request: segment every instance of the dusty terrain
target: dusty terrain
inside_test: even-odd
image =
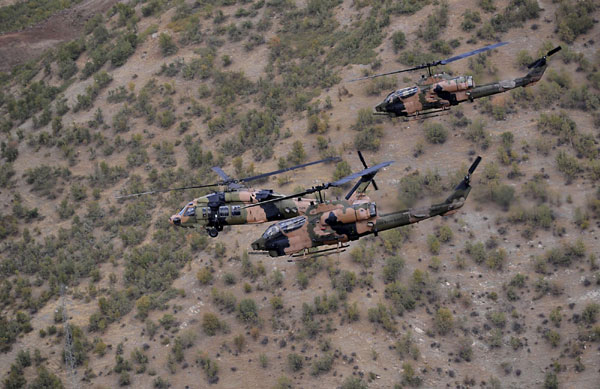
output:
[[[541,113],[567,112],[580,133],[592,134],[598,149],[597,111],[562,109],[556,104],[536,108],[520,106],[507,94],[491,100],[496,106],[512,100],[517,108],[500,121],[485,113],[481,102],[462,104],[462,113],[472,120],[484,118],[491,143],[486,150],[468,139],[467,127],[452,127],[453,113],[424,121],[383,120],[380,150],[364,153],[369,164],[395,159],[395,164],[377,174],[378,191],[369,191],[381,214],[398,209],[402,178],[413,172],[438,171],[445,188],[438,193],[422,192],[418,203],[424,205],[445,197],[455,172],[468,166],[476,154],[484,158],[472,181],[473,189],[467,203],[456,215],[425,221],[410,227],[409,237],[394,253],[384,250],[385,237],[371,237],[352,244],[349,251],[312,260],[317,270],[303,289],[297,278],[304,265],[254,254],[249,257],[252,264],[263,263],[266,273],[254,279],[243,275],[240,258],[267,225],[228,228],[202,250],[192,252],[171,286],[186,292],[167,301],[168,308],[151,310],[147,319],[156,324],[168,313],[177,319],[171,330],[160,326],[152,338],[134,308],[101,331],[89,331],[90,316],[99,310],[99,298],[130,287],[124,276],[127,257],[134,249],[124,246],[119,234],[95,227],[94,236],[109,236],[114,247],[111,260],[97,264],[101,277],[97,283],[86,277],[71,283],[65,298],[70,322],[82,328],[88,340],[100,339],[109,347],[103,357],[88,349],[88,358],[72,378],[61,357],[65,339],[55,336],[40,337],[39,331],[52,325],[61,299],[55,296],[30,317],[33,331],[19,336],[9,352],[0,354],[0,377],[6,377],[20,350],[40,349],[48,369],[61,378],[65,387],[117,388],[120,374],[114,371],[118,345],[123,344],[123,358],[131,360],[130,387],[157,387],[157,376],[167,380],[173,388],[283,388],[282,375],[296,388],[340,388],[348,377],[360,378],[370,389],[419,386],[406,378],[408,362],[425,388],[456,387],[544,388],[549,374],[555,373],[561,388],[597,388],[600,374],[600,344],[585,337],[598,322],[585,325],[578,319],[586,306],[600,302],[600,276],[590,257],[600,253],[599,228],[586,204],[596,195],[597,185],[587,168],[568,185],[555,160],[559,150],[571,150],[569,144],[557,145],[554,135],[542,134],[536,125]],[[188,64],[205,44],[181,46],[175,55],[162,56],[158,34],[165,32],[176,35],[169,26],[176,8],[170,8],[137,22],[138,33],[158,25],[157,32],[140,42],[124,66],[114,67],[108,61],[102,68],[113,77],[108,87],[100,91],[91,108],[62,115],[63,129],[76,122],[85,127],[100,107],[107,127],[90,130],[113,141],[118,135],[127,141],[138,133],[149,152],[149,163],[128,167],[128,145],[105,157],[96,144],[73,144],[77,162],[70,164],[61,148],[34,147],[23,139],[18,145],[19,156],[13,164],[15,184],[0,193],[3,214],[10,214],[16,193],[20,193],[26,206],[38,208],[42,217],[27,224],[37,242],[72,225],[74,219],[60,219],[57,210],[62,200],[70,197],[72,182],[62,183],[54,200],[35,193],[22,175],[39,165],[68,166],[74,181],[88,185],[87,179],[98,162],[121,166],[146,180],[152,168],[163,169],[152,146],[167,140],[175,145],[176,168],[188,168],[184,136],[197,133],[204,151],[218,152],[220,145],[237,134],[239,126],[210,137],[205,119],[185,116],[189,96],[212,108],[213,118],[224,112],[207,97],[198,97],[198,89],[211,81],[159,75],[161,66],[182,58]],[[539,17],[501,35],[501,39],[512,43],[492,53],[489,60],[499,71],[481,76],[487,82],[521,76],[525,72],[514,64],[521,49],[535,57],[545,41],[568,46],[598,68],[599,24],[569,45],[559,41],[554,20],[558,4],[543,0]],[[0,37],[0,69],[6,69],[58,43],[77,37],[88,16],[108,10],[115,0],[88,0],[32,29]],[[353,125],[360,109],[374,107],[387,91],[375,96],[366,94],[367,83],[341,83],[322,89],[311,101],[331,99],[333,108],[324,111],[331,127],[323,135],[355,171],[362,167],[355,153]],[[113,116],[125,105],[106,102],[110,91],[122,85],[137,94],[153,77],[159,85],[173,83],[173,109],[178,119],[191,121],[191,128],[182,135],[175,124],[165,130],[136,114],[130,114],[130,131],[119,134],[111,129]],[[368,310],[382,303],[390,307],[382,274],[386,260],[395,255],[405,259],[398,281],[409,286],[415,270],[428,271],[436,299],[419,299],[414,309],[392,317],[397,329],[394,333],[369,320]],[[219,68],[223,54],[231,57],[233,63],[220,71],[242,71],[251,82],[268,79],[267,67],[273,39],[283,34],[279,20],[273,18],[273,26],[263,33],[265,43],[248,52],[241,42],[232,42],[220,34],[225,43],[217,48],[215,67]],[[320,158],[316,134],[307,134],[307,111],[289,111],[282,116],[281,134],[288,130],[292,136],[277,139],[272,159],[255,162],[249,149],[242,154],[243,162],[262,172],[277,168],[279,157],[287,156],[296,140],[302,141],[309,161]],[[437,5],[429,4],[412,15],[392,15],[376,54],[381,63],[377,73],[402,68],[389,36],[400,29],[407,35],[407,49],[426,46],[416,34]],[[315,338],[304,336],[303,304],[314,304],[315,296],[337,295],[328,272],[331,268],[354,272],[359,280],[333,312],[313,316],[320,328]],[[533,228],[506,219],[517,208],[533,209],[536,203],[525,195],[524,184],[540,172],[544,173],[554,218],[549,228]],[[484,21],[492,17],[478,8],[478,1],[450,1],[445,39],[456,35],[462,42],[453,55],[482,46],[484,41],[466,43],[471,35],[461,29],[462,14],[468,9],[478,9]],[[213,287],[242,299],[251,298],[258,304],[259,324],[246,324],[214,303],[211,293]],[[585,256],[565,267],[548,265],[545,275],[537,271],[535,262],[553,248],[579,240],[585,244]],[[285,193],[331,179],[334,166],[319,166],[293,173],[289,184],[280,186],[276,178],[261,186]],[[186,202],[187,194],[177,197],[162,196],[151,209],[148,233],[138,247],[153,244],[155,232],[168,226],[159,224]],[[495,270],[474,261],[465,250],[466,242],[485,242],[491,240],[507,253],[502,268]],[[499,170],[500,181],[516,190],[508,210],[486,198],[486,165],[494,163]],[[112,196],[129,183],[127,178],[100,190],[98,202],[108,217],[120,216],[130,202],[119,202]],[[502,164],[498,155],[504,132],[511,132],[521,177],[506,178],[513,166]],[[366,17],[370,7],[358,8],[354,1],[346,0],[333,10],[341,27]],[[573,88],[586,84],[588,73],[576,71],[577,63],[565,63],[557,56],[551,59],[550,70],[568,73]],[[444,144],[429,144],[424,136],[427,123],[442,123],[450,132]],[[215,313],[230,329],[209,337],[200,326],[206,313]],[[218,382],[210,385],[196,358],[204,353],[219,364]],[[442,226],[449,226],[454,236],[433,255],[426,241]],[[435,314],[440,307],[451,309],[453,329],[445,336],[435,331]],[[176,337],[193,334],[193,345],[184,350],[184,360],[169,366]],[[63,93],[72,108],[93,80],[80,80],[76,79]],[[4,140],[20,131],[37,136],[42,130],[52,133],[51,124],[36,129],[31,119],[16,123]],[[335,355],[331,370],[313,377],[310,365],[327,352]],[[410,332],[420,356],[400,355],[395,344]],[[352,248],[361,246],[371,249],[373,264],[366,268],[352,260]],[[342,81],[355,77],[371,65],[352,64],[335,69]],[[131,352],[142,349],[149,359],[146,371],[136,374]],[[524,288],[517,289],[518,299],[507,299],[507,287],[518,273],[525,276]],[[75,204],[75,213],[85,223],[92,197],[90,185],[86,199]],[[253,96],[237,98],[239,114],[262,105]],[[228,18],[225,24],[241,22],[233,16],[239,8],[249,8],[246,3],[219,7]],[[536,152],[535,143],[541,136],[551,138],[553,147],[547,155]],[[542,278],[563,293],[540,295],[535,285]],[[304,367],[294,373],[287,362],[290,352],[304,356]],[[581,229],[574,222],[577,207],[590,215],[589,227]],[[208,265],[213,269],[211,283],[201,285],[195,275]],[[360,319],[350,323],[344,305],[357,303]],[[466,341],[472,349],[471,361],[458,359],[458,349]],[[467,59],[450,65],[455,74],[470,74]],[[33,78],[59,86],[63,81],[42,71]],[[558,328],[549,322],[550,312],[560,306],[562,320]],[[181,248],[203,231],[186,232],[179,235]],[[22,300],[15,296],[14,306],[6,306],[1,314],[12,318]],[[398,87],[412,85],[419,74],[398,77]],[[553,347],[546,338],[549,329],[561,333],[558,345]],[[506,321],[501,325],[492,324],[489,314],[501,312]],[[208,35],[214,23],[204,13],[200,22]],[[224,170],[233,175],[232,157],[224,157]],[[238,352],[233,337],[243,334],[246,342]],[[274,295],[284,301],[281,311],[271,307]],[[255,25],[267,12],[266,5],[251,19]],[[24,375],[30,383],[36,375],[35,368],[26,368]],[[283,283],[273,286],[274,272],[281,272]],[[89,56],[85,52],[76,62],[81,70]],[[418,144],[424,145],[424,154],[415,157],[414,151]],[[225,245],[225,255],[216,254],[216,243]],[[226,274],[234,274],[236,283],[225,283]],[[492,345],[491,337],[500,332],[500,342]],[[1,258],[6,261],[7,245],[3,243]],[[495,1],[499,11],[510,2]],[[116,26],[116,16],[106,22],[108,27]],[[16,94],[19,87],[13,83],[7,89]],[[33,291],[37,297],[48,283]],[[350,94],[339,96],[342,85]],[[251,285],[251,292],[244,292],[244,283]],[[92,283],[98,294],[88,293]],[[261,367],[261,354],[269,360]],[[87,369],[91,378],[81,381]],[[157,92],[156,104],[165,97]],[[21,240],[19,234],[5,240]],[[37,276],[25,275],[32,283]],[[135,6],[139,16],[143,5]],[[514,348],[513,338],[521,342]]]
[[[16,32],[0,34],[0,71],[7,71],[17,65],[38,57],[47,50],[54,48],[59,44],[79,37],[87,20],[96,14],[105,12],[119,0],[86,0],[71,8],[61,11],[53,15],[48,19],[32,27]],[[0,3],[0,7],[9,5]]]

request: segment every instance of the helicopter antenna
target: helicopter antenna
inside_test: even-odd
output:
[[[116,199],[121,199],[141,196],[146,195],[191,189],[195,189],[222,186],[228,186],[229,188],[238,189],[244,187],[238,183],[247,182],[294,170],[313,165],[328,162],[338,162],[342,159],[338,157],[329,157],[324,159],[323,159],[274,171],[240,179],[232,179],[219,167],[213,167],[212,170],[224,180],[222,181],[210,184],[196,185],[182,187],[161,189],[153,190],[142,192],[124,195],[115,196]]]
[[[384,73],[352,79],[346,82],[353,82],[362,80],[375,78],[399,73],[413,71],[422,69],[427,68],[429,76],[433,75],[432,74],[431,68],[436,66],[443,65],[474,55],[490,50],[509,44],[511,42],[501,42],[494,44],[490,45],[471,51],[452,57],[443,60],[439,60],[415,66],[410,68]]]
[[[396,161],[387,161],[352,174],[342,178],[334,182],[330,182],[315,186],[302,192],[265,201],[262,202],[249,204],[241,207],[243,209],[263,205],[267,203],[277,202],[293,198],[299,198],[303,196],[317,192],[321,203],[323,200],[321,192],[331,187],[338,187],[352,181],[357,178],[361,178],[360,183],[371,180],[379,170],[390,165]]]

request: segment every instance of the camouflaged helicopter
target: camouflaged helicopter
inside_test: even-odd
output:
[[[329,201],[321,201],[310,206],[304,215],[276,223],[267,228],[261,237],[252,243],[254,253],[268,254],[273,257],[288,255],[295,257],[301,257],[325,255],[334,250],[340,252],[350,245],[346,243],[371,234],[376,235],[380,232],[405,225],[416,223],[435,216],[446,216],[457,212],[463,205],[471,189],[470,182],[471,176],[482,159],[478,156],[469,169],[467,174],[445,201],[428,207],[404,210],[387,214],[379,215],[375,203],[366,196],[365,191],[378,169],[364,174],[343,200]],[[291,196],[302,196],[326,189],[331,184],[324,184]],[[329,246],[336,246],[319,250],[319,246]]]
[[[547,67],[547,58],[561,50],[560,46],[550,50],[547,54],[528,65],[529,71],[525,76],[514,79],[509,79],[476,87],[472,76],[459,76],[453,77],[447,74],[432,74],[432,67],[443,65],[508,44],[508,42],[501,42],[446,59],[432,62],[405,69],[349,80],[351,82],[428,68],[428,77],[423,76],[416,86],[403,88],[392,92],[379,104],[375,108],[374,115],[383,115],[391,117],[406,117],[407,120],[435,116],[440,112],[448,110],[453,106],[463,102],[504,92],[520,87],[526,87],[534,84],[541,79]]]
[[[253,176],[240,179],[234,179],[230,177],[219,167],[212,167],[213,171],[223,179],[216,183],[149,191],[115,197],[120,199],[173,191],[221,186],[225,186],[227,190],[214,192],[197,198],[187,203],[180,211],[169,218],[169,222],[174,226],[187,228],[204,227],[211,237],[216,237],[225,225],[255,224],[278,220],[282,220],[302,215],[314,200],[310,199],[287,200],[276,203],[265,201],[276,199],[281,199],[286,197],[269,189],[262,189],[258,190],[246,188],[243,184],[275,175],[313,165],[328,162],[340,162],[340,157],[331,157],[324,159]],[[246,210],[241,207],[248,204],[255,204],[259,207]]]

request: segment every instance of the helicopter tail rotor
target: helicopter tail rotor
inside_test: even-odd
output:
[[[363,165],[365,169],[367,169],[369,168],[365,161],[365,160],[360,150],[358,150],[358,152],[359,158]],[[378,187],[374,179],[372,179],[371,182],[375,190],[378,190]]]
[[[346,195],[344,199],[349,200],[350,198],[359,188],[362,184],[367,183],[363,190],[367,187],[369,183],[372,183],[375,190],[378,190],[378,187],[374,180],[374,177],[378,171],[376,170],[363,175],[362,174],[361,178]],[[366,162],[360,150],[358,151],[359,158],[365,168],[365,171],[369,171],[369,167]]]

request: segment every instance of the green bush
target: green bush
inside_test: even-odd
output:
[[[385,264],[383,268],[383,278],[385,283],[396,281],[401,271],[404,267],[405,262],[403,258],[396,256],[387,258]]]
[[[584,322],[585,323],[589,325],[593,324],[596,322],[598,314],[600,311],[600,305],[596,303],[589,303],[591,304],[587,304],[581,314],[581,317]]]
[[[446,308],[439,308],[435,315],[434,321],[434,325],[437,331],[441,335],[446,335],[451,331],[454,326],[454,319],[452,314],[450,310]]]
[[[32,381],[28,387],[32,389],[42,389],[49,388],[56,389],[63,388],[64,386],[60,378],[51,372],[48,371],[44,366],[40,366],[37,370],[37,374],[36,378]]]
[[[392,333],[396,333],[396,326],[393,320],[388,308],[382,303],[378,303],[376,307],[368,309],[367,314],[369,321],[372,322],[381,324],[383,328]]]
[[[480,264],[484,262],[487,256],[484,246],[482,242],[471,243],[469,240],[465,245],[465,250],[469,256],[471,256],[476,263]]]
[[[384,136],[382,127],[369,127],[362,130],[355,136],[354,143],[355,148],[358,150],[377,151],[381,144],[381,139]]]
[[[328,353],[324,355],[318,359],[314,361],[311,367],[311,375],[316,376],[330,371],[334,361],[333,355]]]
[[[331,50],[327,58],[328,62],[332,64],[344,66],[351,63],[362,64],[367,64],[373,61],[376,56],[374,49],[381,45],[383,38],[382,28],[389,24],[389,19],[385,18],[382,19],[372,15],[363,20],[356,22],[349,28],[343,31],[333,50]],[[330,8],[327,12],[331,12]]]
[[[570,266],[572,262],[579,260],[585,256],[586,249],[584,244],[582,240],[577,240],[574,244],[564,243],[561,247],[553,248],[545,252],[545,260],[549,263],[556,266]]]
[[[201,285],[206,285],[211,282],[213,278],[212,273],[212,271],[210,267],[204,267],[198,271],[197,274],[197,278]]]
[[[422,38],[427,42],[432,42],[436,40],[447,25],[448,21],[448,5],[447,1],[441,1],[439,8],[435,9],[433,13],[428,16],[425,26],[420,26],[417,35]]]
[[[292,150],[288,153],[287,158],[288,161],[293,164],[296,165],[300,164],[306,160],[306,153],[303,146],[302,142],[298,140],[294,142],[292,146]]]
[[[544,133],[548,132],[559,137],[559,143],[569,143],[573,141],[577,134],[577,127],[575,121],[570,118],[566,112],[561,111],[559,114],[548,114],[542,113],[539,118],[537,124],[537,128]]]
[[[425,126],[425,136],[428,142],[434,144],[442,144],[446,141],[448,136],[448,132],[444,126],[440,123],[427,123]]]
[[[243,322],[248,323],[257,323],[259,319],[258,314],[258,307],[253,299],[245,299],[239,302],[238,309],[238,316]]]
[[[461,28],[465,31],[470,31],[474,29],[477,25],[477,24],[481,22],[481,17],[478,11],[476,11],[466,10],[463,14],[463,20],[461,24]]]
[[[109,57],[113,66],[117,67],[121,66],[126,63],[127,59],[134,53],[137,46],[137,36],[132,33],[119,38],[108,54]]]
[[[593,16],[592,16],[598,5],[592,0],[585,0],[572,3],[567,1],[561,1],[555,17],[557,25],[558,34],[562,40],[568,43],[572,43],[575,39],[578,36],[585,33],[593,27],[594,23]]]
[[[341,386],[341,389],[368,389],[368,384],[361,380],[363,379],[352,377],[347,377],[344,381]]]
[[[365,90],[367,95],[373,96],[377,96],[383,91],[389,91],[396,87],[397,81],[395,77],[379,77],[371,80],[367,85]]]
[[[503,184],[501,185],[493,185],[491,192],[491,199],[497,204],[501,206],[504,210],[508,210],[509,207],[515,198],[515,190],[513,186]]]
[[[398,53],[398,51],[404,48],[406,44],[406,37],[403,31],[397,31],[392,34],[391,39],[393,48],[395,53]]]
[[[53,14],[62,10],[67,9],[81,2],[81,0],[49,1],[44,0],[34,0],[26,3],[22,2],[17,2],[13,4],[6,5],[0,8],[0,33],[21,30],[25,28],[36,24],[46,19]]]
[[[207,378],[207,381],[211,384],[216,384],[219,380],[218,374],[219,370],[218,363],[209,358],[206,354],[202,353],[204,354],[200,354],[196,360],[196,363],[201,366],[205,373]]]
[[[161,50],[161,52],[164,57],[169,56],[175,54],[178,50],[178,49],[172,38],[169,34],[163,32],[159,36],[159,46]]]
[[[412,292],[410,291],[398,281],[396,281],[387,285],[385,289],[385,298],[390,299],[394,308],[396,313],[399,315],[403,314],[404,310],[413,310],[416,306],[416,300]]]
[[[304,359],[301,355],[294,353],[290,353],[292,354],[288,354],[288,365],[290,369],[294,372],[298,372],[299,371],[303,368],[303,363]]]
[[[563,173],[566,178],[568,183],[572,182],[573,179],[583,170],[576,158],[569,155],[563,150],[560,150],[556,158],[557,167],[560,172]]]
[[[439,254],[441,244],[440,243],[440,242],[436,236],[432,234],[429,234],[427,238],[427,244],[430,252],[435,255]]]

